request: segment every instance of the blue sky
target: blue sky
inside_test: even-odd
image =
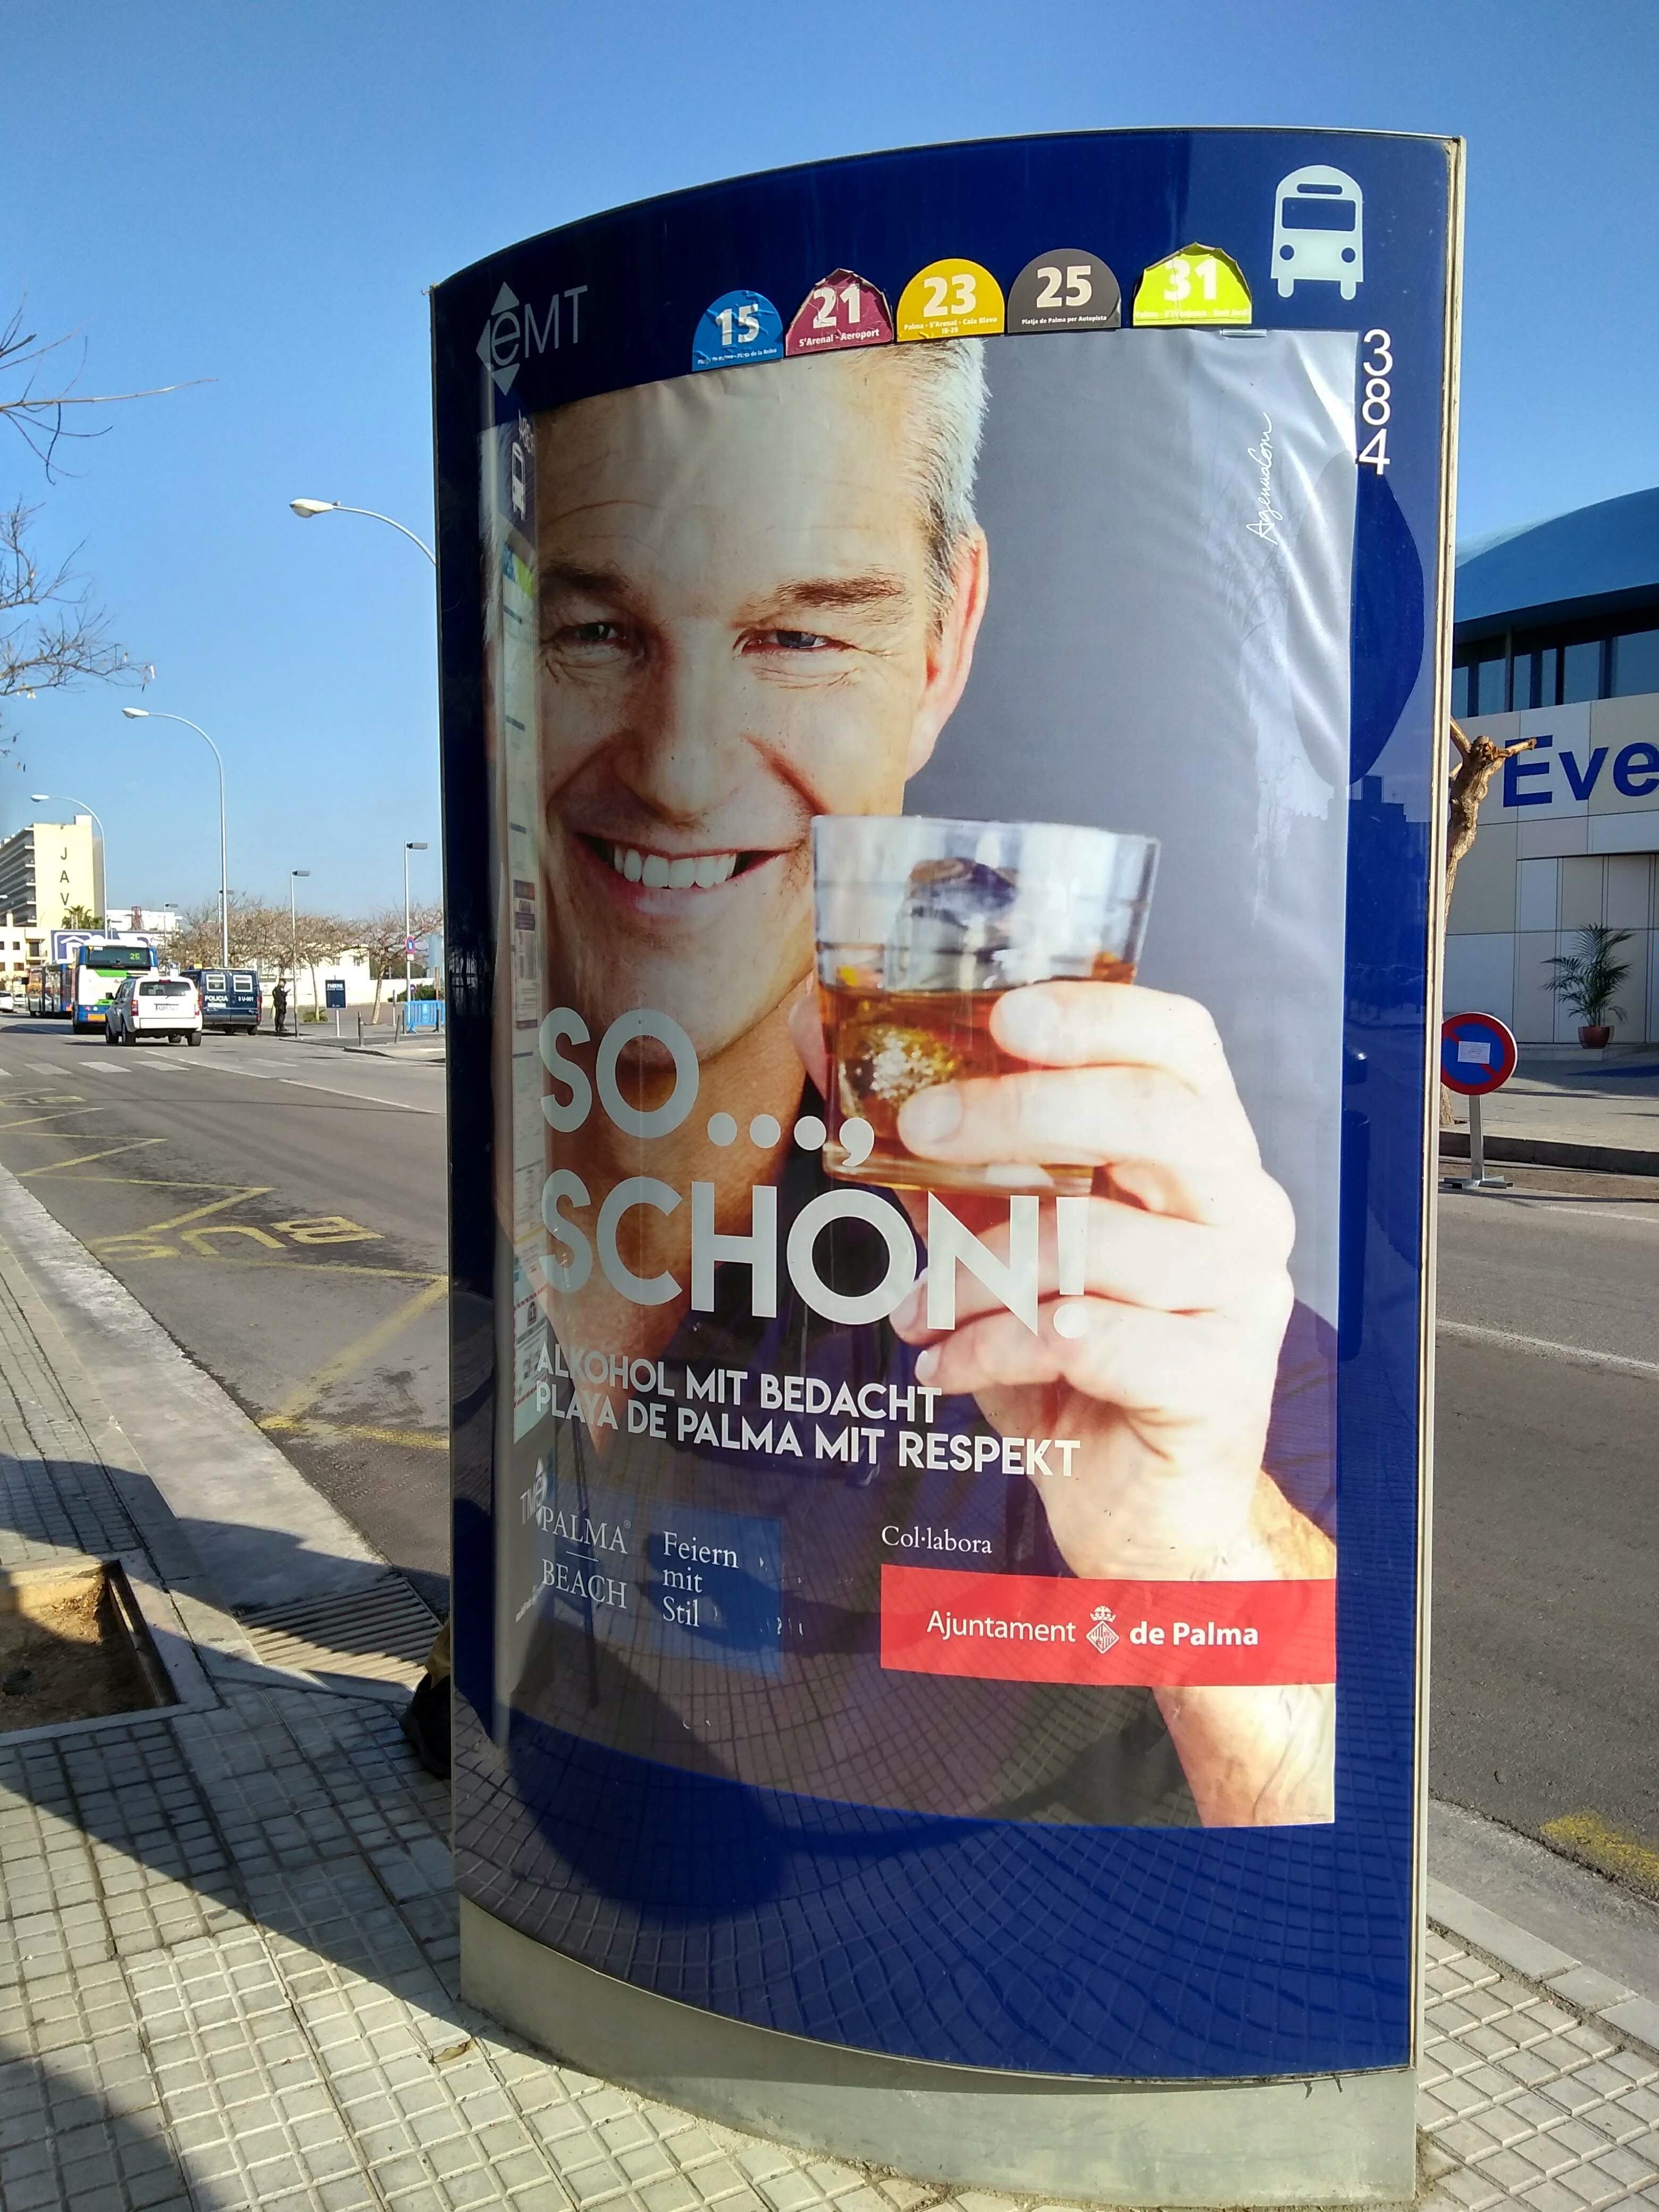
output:
[[[430,569],[416,549],[377,525],[339,516],[300,524],[286,506],[297,493],[380,507],[429,536],[431,494],[425,286],[514,239],[620,202],[742,171],[936,138],[1145,124],[1311,124],[1462,133],[1470,143],[1459,530],[1467,538],[1659,481],[1655,227],[1659,219],[1659,13],[1648,0],[1407,0],[1366,9],[1333,0],[1161,0],[1158,6],[1069,0],[865,0],[834,6],[473,0],[79,1],[70,36],[58,0],[6,0],[7,185],[0,202],[0,310],[25,296],[32,328],[84,333],[87,391],[212,380],[107,415],[108,435],[71,453],[72,477],[46,492],[21,450],[0,449],[0,496],[42,494],[45,545],[80,553],[125,642],[160,672],[147,703],[189,715],[214,732],[228,764],[232,882],[285,898],[289,868],[309,866],[314,903],[358,911],[401,896],[401,840],[433,841],[416,866],[435,892],[438,788]],[[95,690],[9,704],[21,769],[0,763],[0,830],[32,817],[31,790],[78,796],[106,818],[111,902],[195,900],[217,888],[212,762],[188,730],[122,721],[119,696]]]

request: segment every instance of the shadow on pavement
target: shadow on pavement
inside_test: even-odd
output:
[[[469,2034],[454,2006],[455,1913],[447,1839],[449,1792],[420,1771],[398,1730],[401,1693],[381,1683],[362,1695],[306,1687],[204,1640],[198,1645],[216,1701],[0,1736],[0,2204],[11,2212],[105,2202],[156,2208],[217,2203],[216,2175],[241,2203],[257,2148],[261,2197],[318,2184],[302,2124],[307,2113],[330,2136],[329,2067],[343,2008],[367,2013],[390,1994],[409,2005],[418,2061]],[[106,1481],[147,1520],[131,1485],[148,1479],[67,1460],[50,1470],[58,1496],[85,1494]],[[32,1547],[75,1543],[76,1530],[26,1508],[15,1486],[2,1486]],[[243,2095],[263,2148],[215,2133],[210,2112]],[[186,1609],[193,1604],[180,1530],[157,1565]],[[316,2152],[342,2176],[360,2171],[344,2133]],[[188,2177],[161,2133],[194,2112],[202,2124],[183,2142]],[[317,1560],[318,1577],[346,1589],[354,1562]]]

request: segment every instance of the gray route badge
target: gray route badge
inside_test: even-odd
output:
[[[1060,249],[1038,256],[1023,270],[1008,293],[1006,328],[1010,333],[1056,330],[1117,329],[1121,323],[1121,289],[1115,275],[1099,257],[1081,249]]]

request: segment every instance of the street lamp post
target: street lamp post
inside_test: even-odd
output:
[[[417,546],[436,567],[436,554],[418,535],[394,519],[383,514],[337,501],[297,498],[289,502],[291,509],[300,519],[308,519],[327,513],[340,512],[363,516],[380,520],[400,532]]]
[[[179,722],[196,732],[208,744],[215,758],[218,774],[221,862],[221,966],[229,969],[225,775],[222,758],[215,742],[199,725],[179,714],[128,706],[121,709],[126,719],[164,719]]]
[[[105,864],[104,912],[101,919],[106,927],[108,920],[107,881],[107,840],[100,817],[88,805],[69,795],[38,793],[30,794],[31,803],[37,804],[58,803],[70,805],[90,817],[96,827],[99,842],[104,847]]]
[[[421,841],[404,841],[404,929],[405,972],[404,1027],[407,1030],[409,1024],[408,1009],[411,1000],[412,967],[409,854],[414,851],[428,849],[427,842]]]
[[[297,919],[296,887],[298,879],[308,878],[311,872],[304,869],[290,869],[290,906],[291,937],[290,971],[293,985],[295,1005],[295,1025],[296,1038],[298,1029],[297,976]]]

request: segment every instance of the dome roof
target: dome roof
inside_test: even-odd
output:
[[[1459,555],[1455,570],[1455,622],[1460,633],[1620,610],[1659,598],[1659,486],[1607,500],[1559,516],[1475,541]]]

